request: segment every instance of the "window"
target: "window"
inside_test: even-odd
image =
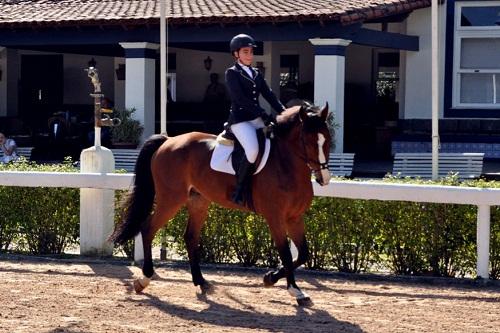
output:
[[[375,55],[374,59],[375,81],[375,110],[380,116],[379,118],[385,121],[390,121],[397,120],[399,111],[398,96],[399,68],[399,52],[387,51],[389,50],[374,49]]]
[[[456,4],[455,41],[454,57],[453,102],[453,108],[476,108],[481,109],[496,108],[500,107],[500,1],[475,1],[473,2],[461,2]]]
[[[476,8],[475,3],[474,6],[462,7],[460,18],[461,21],[460,24],[462,27],[483,26],[496,26],[500,25],[500,19],[499,15],[500,10],[500,6],[491,6],[487,4]]]
[[[399,75],[399,52],[377,52],[378,59],[377,59],[376,82],[375,81],[376,89],[376,94],[377,98],[389,97],[394,100],[398,99],[397,98],[397,94]]]

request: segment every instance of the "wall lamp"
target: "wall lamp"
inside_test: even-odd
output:
[[[204,61],[204,66],[207,71],[210,71],[211,67],[212,69],[212,64],[213,60],[212,60],[209,55]]]

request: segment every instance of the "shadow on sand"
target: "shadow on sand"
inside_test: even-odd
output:
[[[227,328],[234,327],[248,329],[257,329],[288,333],[307,332],[340,332],[359,333],[364,332],[359,326],[348,322],[338,320],[333,317],[327,312],[316,307],[305,308],[298,306],[294,306],[296,310],[296,315],[279,315],[263,312],[257,312],[252,305],[226,291],[217,289],[217,292],[222,292],[226,297],[239,304],[245,309],[236,309],[224,304],[216,302],[208,296],[202,294],[198,294],[198,300],[207,304],[209,307],[201,311],[195,310],[178,305],[170,303],[151,294],[144,293],[147,299],[138,300],[134,299],[129,299],[130,302],[139,303],[153,307],[169,315],[178,317],[184,320],[204,323]],[[277,301],[277,303],[288,305],[290,304]]]

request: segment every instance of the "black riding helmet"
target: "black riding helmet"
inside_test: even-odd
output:
[[[230,44],[230,50],[232,55],[234,51],[239,51],[241,48],[246,47],[257,47],[257,46],[254,39],[250,36],[245,34],[238,34],[231,39]]]

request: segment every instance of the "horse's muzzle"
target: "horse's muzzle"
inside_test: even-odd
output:
[[[322,169],[320,170],[315,170],[314,173],[315,178],[316,182],[322,186],[328,185],[331,177],[328,169]]]

